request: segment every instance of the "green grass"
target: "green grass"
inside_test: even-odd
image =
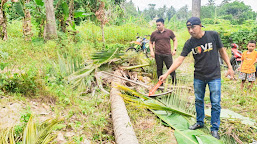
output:
[[[76,143],[80,143],[86,140],[90,141],[93,143],[113,143],[114,139],[111,116],[110,113],[110,105],[109,96],[102,93],[97,87],[89,89],[89,93],[83,94],[71,88],[64,79],[67,75],[63,69],[63,65],[70,63],[70,61],[77,57],[79,64],[90,63],[91,54],[96,51],[103,49],[101,41],[101,32],[99,27],[89,22],[87,22],[78,27],[77,27],[79,31],[77,43],[72,41],[70,36],[65,34],[59,33],[59,39],[45,42],[42,38],[37,38],[37,30],[33,30],[34,34],[31,42],[26,42],[23,40],[21,31],[22,25],[20,21],[16,21],[9,25],[8,24],[9,40],[7,41],[1,41],[0,47],[1,57],[0,56],[1,61],[8,64],[5,70],[8,75],[7,80],[11,80],[13,73],[26,73],[30,77],[37,75],[36,79],[39,80],[42,85],[39,91],[36,91],[31,97],[18,91],[7,91],[3,94],[9,99],[0,102],[3,103],[7,103],[10,101],[20,101],[25,103],[25,106],[31,107],[31,104],[26,101],[38,101],[49,104],[51,112],[56,114],[60,114],[65,117],[65,119],[60,128],[66,141],[73,141]],[[109,26],[105,27],[106,35],[107,48],[112,48],[122,47],[125,49],[127,43],[135,39],[138,32],[140,36],[151,34],[152,30],[146,27],[140,27],[132,23],[121,26]],[[165,136],[165,139],[169,139],[170,132],[162,130],[161,122],[154,116],[148,113],[148,117],[152,116],[154,124],[158,124],[153,132],[161,131],[160,136]],[[21,109],[19,110],[23,119],[27,119],[28,115]],[[15,129],[19,134],[24,127],[18,125]],[[19,74],[16,83],[20,84],[21,75],[20,77]],[[70,136],[66,136],[64,135],[69,132],[75,135]],[[143,135],[139,141],[147,141]],[[40,119],[40,115],[36,113],[35,118]],[[138,112],[144,113],[146,110],[138,110]],[[35,83],[27,83],[30,87]],[[92,91],[96,91],[94,95],[92,95]],[[29,78],[25,78],[25,80],[30,80]],[[13,71],[10,73],[6,71]],[[164,139],[155,137],[157,139]]]
[[[41,38],[37,37],[37,30],[32,29],[34,34],[31,42],[24,42],[21,30],[22,26],[20,21],[16,21],[8,25],[9,40],[5,42],[0,40],[0,57],[1,63],[7,63],[8,65],[1,75],[9,76],[5,79],[12,80],[14,73],[26,73],[27,77],[18,76],[17,80],[27,80],[28,87],[35,85],[40,89],[34,93],[31,97],[18,91],[9,93],[0,93],[9,99],[0,100],[1,103],[20,101],[25,103],[25,107],[30,105],[29,101],[34,101],[40,103],[47,103],[53,113],[63,115],[65,119],[60,129],[64,134],[70,132],[74,133],[74,136],[64,136],[67,141],[72,141],[80,143],[86,140],[96,143],[113,143],[114,139],[110,109],[110,105],[109,96],[100,91],[98,87],[94,85],[83,93],[73,89],[65,82],[65,77],[70,73],[68,68],[64,69],[63,65],[72,63],[73,60],[79,63],[81,67],[86,63],[90,64],[91,54],[99,50],[112,49],[118,47],[125,49],[129,42],[135,39],[138,32],[140,36],[151,34],[154,29],[148,26],[140,26],[130,23],[120,26],[105,26],[106,47],[103,47],[100,27],[90,22],[85,22],[77,27],[79,34],[75,38],[78,42],[72,42],[72,36],[62,33],[58,33],[60,39],[46,42]],[[140,143],[170,143],[173,139],[170,128],[163,126],[161,121],[148,110],[138,108],[128,104],[128,112]],[[242,91],[238,90],[240,85],[240,81],[228,81],[222,75],[222,101],[221,103],[223,108],[228,108],[256,120],[256,93],[257,88],[256,83],[252,92],[248,93],[247,88]],[[193,75],[193,59],[190,54],[181,66],[177,71],[177,76],[182,85],[192,87]],[[175,33],[178,40],[178,51],[175,58],[179,56],[185,42],[190,37],[185,27]],[[153,65],[146,70],[151,73],[154,72],[155,67]],[[20,133],[22,127],[16,127],[16,132]],[[206,26],[206,29],[214,29],[216,26]],[[21,108],[20,112],[26,118],[27,116]],[[209,104],[208,95],[205,102]],[[193,97],[192,92],[187,95]],[[34,118],[41,118],[39,114]],[[35,76],[36,82],[32,81]],[[233,31],[237,31],[236,27]],[[107,89],[109,85],[105,85]],[[13,71],[9,73],[6,71]],[[105,67],[109,68],[109,65]]]

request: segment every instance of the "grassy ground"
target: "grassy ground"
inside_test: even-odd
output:
[[[21,22],[17,21],[8,25],[9,39],[7,42],[1,41],[0,47],[1,59],[1,65],[7,65],[1,72],[1,82],[6,81],[17,85],[1,85],[2,88],[0,101],[1,113],[5,113],[0,118],[0,123],[1,127],[6,127],[6,121],[15,125],[15,132],[16,136],[20,136],[26,123],[32,114],[36,117],[37,122],[41,122],[48,118],[52,118],[58,115],[64,118],[64,121],[58,125],[57,140],[60,143],[72,141],[76,143],[114,143],[114,135],[112,125],[109,96],[103,93],[98,87],[94,88],[84,89],[83,93],[80,91],[72,89],[63,79],[73,71],[64,64],[70,62],[69,60],[76,60],[78,69],[85,63],[90,63],[89,59],[91,53],[102,49],[100,30],[100,28],[90,23],[83,24],[77,29],[81,31],[75,39],[79,42],[76,43],[72,41],[73,37],[65,34],[59,34],[59,40],[45,42],[41,39],[34,36],[32,42],[25,42],[22,37],[21,28]],[[129,114],[131,115],[135,130],[139,139],[140,143],[168,143],[173,139],[170,128],[164,127],[159,119],[158,119],[147,110],[136,108],[129,106]],[[132,24],[118,27],[114,26],[106,27],[106,38],[109,44],[105,48],[110,48],[124,45],[114,44],[116,43],[126,43],[135,39],[136,33],[140,35],[150,34],[149,28],[141,28]],[[92,88],[96,85],[92,83]],[[13,91],[8,90],[13,89]]]
[[[25,124],[31,114],[35,115],[39,123],[48,118],[52,118],[59,115],[66,119],[58,126],[58,133],[57,142],[62,143],[70,141],[77,143],[114,143],[114,136],[112,126],[109,95],[105,94],[93,83],[91,88],[85,89],[81,92],[73,89],[63,80],[73,71],[69,68],[63,69],[63,63],[67,63],[72,59],[78,63],[77,68],[82,67],[86,63],[90,63],[89,57],[92,52],[103,49],[101,41],[100,28],[90,23],[82,24],[78,29],[81,33],[75,38],[78,42],[76,43],[72,41],[72,36],[61,34],[59,40],[45,42],[41,39],[34,37],[31,43],[23,41],[20,22],[8,24],[9,38],[8,42],[0,41],[1,65],[8,65],[5,69],[1,71],[1,80],[18,83],[14,92],[9,92],[8,89],[13,87],[13,85],[4,85],[4,90],[1,91],[0,100],[1,113],[5,113],[0,118],[0,125],[4,127],[6,122],[18,123],[15,127],[15,134],[20,135]],[[127,104],[128,112],[137,136],[140,143],[176,143],[171,129],[163,125],[161,121],[154,115],[150,111]],[[240,81],[230,81],[224,78],[225,68],[222,72],[222,107],[227,108],[256,120],[256,92],[257,88],[256,83],[251,93],[246,88],[242,91],[239,90]],[[106,27],[106,38],[109,43],[105,48],[110,48],[124,45],[114,44],[116,43],[125,43],[134,40],[137,32],[141,35],[150,34],[152,30],[148,28],[143,28],[130,24],[118,27],[114,26]],[[192,87],[193,83],[193,59],[190,55],[177,71],[177,75],[182,85]],[[184,29],[175,33],[179,41],[177,57],[181,52],[184,43],[189,37],[188,30]],[[190,93],[187,97],[193,100],[193,93]],[[210,103],[207,96],[206,100],[207,106]]]

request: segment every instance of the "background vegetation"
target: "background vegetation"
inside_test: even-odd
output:
[[[191,12],[186,5],[178,10],[171,6],[156,9],[154,4],[149,4],[148,8],[142,11],[135,7],[132,1],[114,0],[75,0],[67,1],[57,0],[53,1],[54,12],[57,31],[57,37],[53,39],[45,39],[44,32],[46,21],[46,11],[43,0],[22,0],[18,2],[2,0],[0,18],[0,67],[1,71],[0,80],[1,106],[5,107],[11,103],[23,102],[25,106],[17,110],[20,123],[14,126],[15,142],[21,142],[24,130],[31,114],[35,114],[37,118],[42,116],[31,111],[32,105],[28,101],[33,101],[40,106],[44,103],[50,105],[46,109],[50,112],[49,117],[57,115],[64,117],[64,121],[60,122],[55,128],[56,131],[61,131],[66,142],[72,141],[78,143],[91,141],[93,143],[112,143],[114,139],[110,111],[109,95],[102,92],[93,73],[101,70],[110,71],[120,64],[113,65],[108,63],[98,67],[85,78],[81,80],[81,87],[77,87],[68,80],[69,76],[80,70],[95,64],[91,56],[96,52],[104,50],[114,50],[118,48],[121,54],[129,46],[129,42],[135,40],[137,33],[141,36],[151,34],[155,29],[154,21],[150,22],[155,18],[165,18],[165,27],[174,30],[179,42],[178,47],[178,54],[182,49],[185,41],[190,37],[185,27],[185,21],[191,16]],[[225,0],[219,5],[215,5],[215,0],[209,0],[209,4],[202,6],[201,15],[202,22],[205,26],[204,30],[215,30],[219,32],[224,44],[229,50],[230,38],[239,45],[241,50],[245,50],[247,42],[252,39],[257,40],[256,12],[242,2]],[[169,143],[172,139],[169,127],[163,126],[161,121],[148,111],[128,104],[129,113],[140,143]],[[223,76],[222,86],[223,91],[222,106],[233,110],[256,120],[256,84],[252,92],[246,94],[247,89],[240,91],[239,87],[240,81],[229,81]],[[177,71],[181,85],[192,86],[193,61],[190,55],[185,64]],[[255,133],[236,131],[240,138],[245,142],[249,142],[257,138]],[[146,71],[152,74],[155,68],[152,64]],[[133,60],[143,65],[147,60],[139,60]],[[110,90],[108,82],[103,88]],[[3,36],[5,28],[9,37]],[[30,17],[25,14],[28,10]],[[210,103],[206,98],[206,104]],[[233,127],[240,127],[239,124]],[[222,72],[225,73],[225,67]]]

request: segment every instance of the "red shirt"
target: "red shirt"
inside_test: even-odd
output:
[[[152,33],[151,36],[150,40],[151,42],[155,42],[155,53],[158,54],[171,54],[171,48],[170,39],[174,39],[175,37],[175,36],[172,30],[166,29],[164,29],[164,31],[162,33],[157,30]]]

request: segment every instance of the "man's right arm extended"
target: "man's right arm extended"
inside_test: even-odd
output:
[[[167,72],[163,75],[159,77],[159,80],[164,81],[167,77],[167,76],[178,68],[183,62],[185,58],[184,56],[179,56],[175,61],[170,67]]]
[[[155,57],[155,56],[153,48],[153,42],[151,40],[149,44],[150,52],[151,55],[154,59]]]

